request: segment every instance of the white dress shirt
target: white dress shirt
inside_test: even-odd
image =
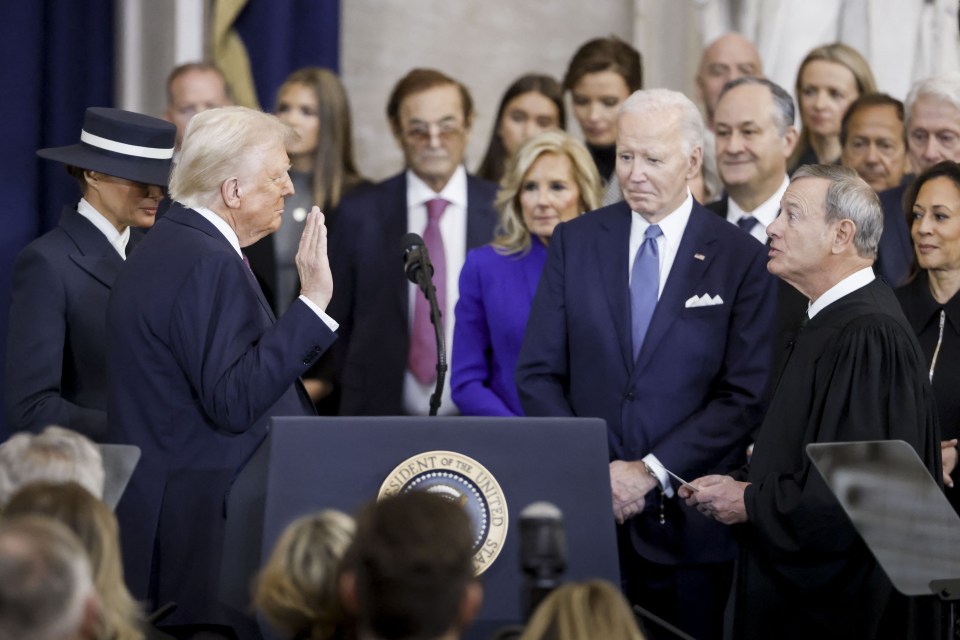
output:
[[[758,206],[752,211],[744,211],[741,207],[732,197],[728,197],[728,210],[726,219],[735,225],[745,215],[753,216],[760,224],[754,226],[750,234],[765,245],[768,239],[766,229],[776,218],[779,213],[782,198],[789,184],[789,179],[785,174],[783,180],[777,191],[769,198]]]
[[[453,339],[454,311],[459,295],[459,275],[465,260],[466,253],[467,207],[467,173],[461,164],[441,191],[437,193],[409,169],[406,173],[407,211],[407,232],[422,235],[428,221],[426,202],[440,197],[449,203],[440,219],[440,231],[443,239],[446,262],[446,308],[441,309],[448,363]],[[403,405],[405,413],[412,415],[427,415],[429,411],[429,400],[434,390],[435,384],[422,385],[408,368],[405,372],[403,391]],[[451,398],[449,370],[448,370],[443,389],[439,415],[453,415],[459,412]],[[423,295],[415,284],[409,283],[408,288],[408,330],[413,331],[413,318],[417,296]]]
[[[126,247],[129,241],[130,233],[129,227],[125,228],[123,232],[118,232],[115,226],[109,221],[87,201],[82,197],[78,204],[77,209],[78,213],[89,221],[103,234],[118,253],[124,261],[126,258]]]
[[[237,235],[233,228],[220,216],[215,212],[208,208],[200,206],[190,207],[213,225],[227,240],[242,260],[243,256]],[[303,301],[328,327],[332,331],[336,331],[340,327],[338,323],[304,295],[300,295],[299,299]]]
[[[658,292],[658,301],[661,295],[678,251],[682,236],[692,213],[693,199],[688,189],[687,196],[680,206],[657,223],[663,234],[656,239],[658,249],[660,268],[660,278]],[[632,214],[629,247],[628,278],[632,278],[632,270],[637,251],[643,241],[646,230],[651,225],[638,213],[633,210]],[[666,496],[671,497],[674,492],[668,475],[655,455],[649,454],[641,458],[647,467],[655,473]]]
[[[853,292],[871,283],[875,278],[872,266],[862,269],[848,276],[836,284],[825,292],[808,306],[807,315],[811,319],[828,305]]]

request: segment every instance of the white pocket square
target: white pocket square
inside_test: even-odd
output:
[[[709,306],[722,305],[723,301],[719,294],[711,297],[708,293],[701,296],[697,296],[695,295],[689,298],[685,303],[685,308],[689,308]]]

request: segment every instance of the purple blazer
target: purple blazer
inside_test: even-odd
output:
[[[526,255],[502,255],[489,245],[470,251],[461,272],[459,284],[459,298],[456,306],[451,365],[452,398],[463,415],[484,416],[523,416],[514,378],[514,373],[532,302],[546,259],[546,246],[535,237]]]

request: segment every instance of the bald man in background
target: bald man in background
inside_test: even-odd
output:
[[[716,163],[716,143],[714,135],[714,116],[721,92],[728,82],[746,76],[763,77],[763,68],[759,53],[754,45],[739,33],[731,32],[723,35],[711,42],[703,51],[695,80],[700,100],[703,106],[706,129],[704,133],[703,175],[707,201],[717,200],[721,195],[723,187]]]

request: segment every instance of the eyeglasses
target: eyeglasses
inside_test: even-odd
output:
[[[441,142],[445,143],[461,136],[464,132],[464,128],[462,124],[455,122],[447,121],[443,121],[439,123],[418,123],[413,125],[405,131],[403,135],[410,141],[416,144],[426,144],[430,142],[434,131]]]

